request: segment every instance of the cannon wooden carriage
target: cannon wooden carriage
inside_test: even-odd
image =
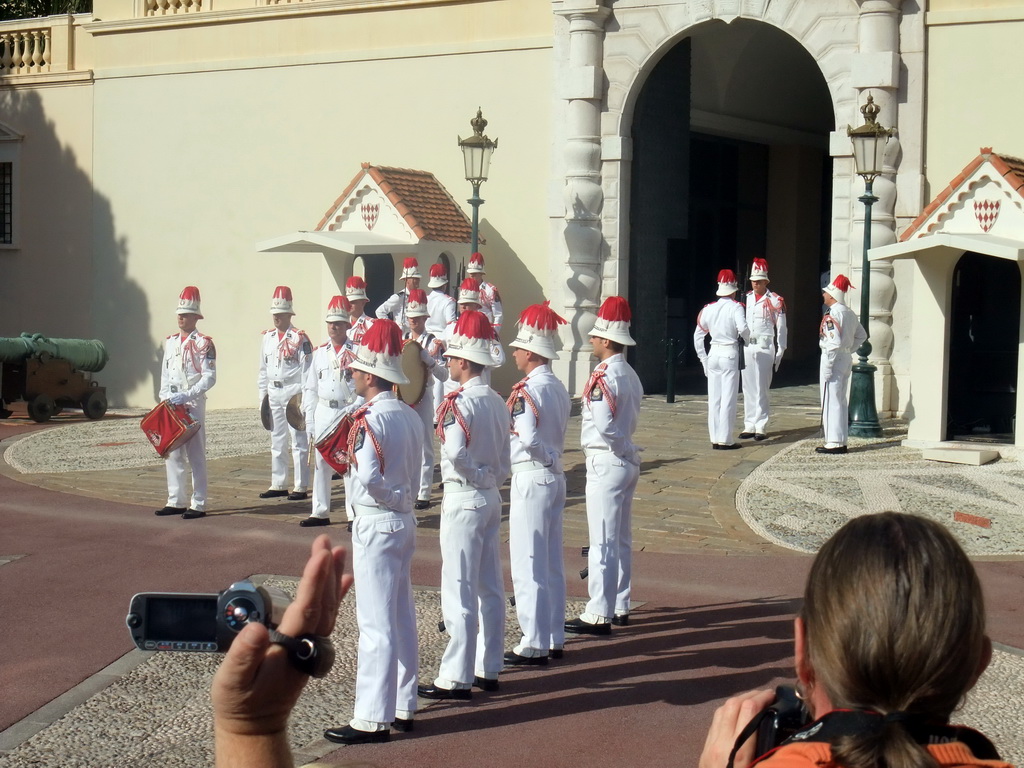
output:
[[[29,416],[37,422],[45,422],[65,408],[80,408],[89,419],[101,419],[107,410],[106,390],[91,379],[87,374],[101,371],[109,358],[101,340],[50,339],[39,334],[22,333],[20,337],[0,338],[0,418],[8,418],[12,413],[3,406],[7,403],[25,399]]]

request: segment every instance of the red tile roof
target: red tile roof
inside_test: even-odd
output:
[[[343,212],[342,208],[365,175],[369,175],[419,238],[433,241],[467,243],[471,242],[471,222],[459,205],[432,173],[425,171],[372,165],[368,163],[362,163],[361,169],[329,209],[317,226],[317,231],[322,231],[332,218],[338,218]]]
[[[900,236],[900,241],[906,241],[915,233],[936,210],[947,204],[956,192],[984,162],[988,161],[1010,186],[1024,198],[1024,160],[1009,156],[994,153],[991,147],[981,147],[979,155],[972,160],[967,165],[922,212]]]

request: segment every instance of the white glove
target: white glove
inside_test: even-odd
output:
[[[708,364],[706,358],[705,360],[701,360],[701,363],[703,368],[703,372],[706,378],[709,376],[708,369]]]
[[[825,381],[828,381],[832,379],[832,372],[831,367],[822,371],[822,375]]]
[[[774,368],[776,372],[777,372],[782,360],[783,355],[783,351],[779,350],[776,354],[774,364]]]
[[[168,398],[169,402],[173,405],[182,405],[188,402],[190,398],[184,393],[175,393]]]

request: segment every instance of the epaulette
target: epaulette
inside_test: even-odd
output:
[[[318,349],[327,348],[332,344],[329,340],[318,347],[316,348]]]
[[[180,331],[168,335],[165,340],[168,340],[180,334]]]
[[[742,307],[743,306],[742,302],[740,302],[734,298],[733,297],[732,301]]]
[[[716,301],[710,302],[705,305],[704,308],[707,308],[712,306],[718,303],[717,300]]]

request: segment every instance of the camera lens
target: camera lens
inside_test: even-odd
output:
[[[225,623],[233,632],[239,632],[248,622],[260,622],[260,614],[258,609],[250,599],[243,597],[236,597],[225,605]]]

